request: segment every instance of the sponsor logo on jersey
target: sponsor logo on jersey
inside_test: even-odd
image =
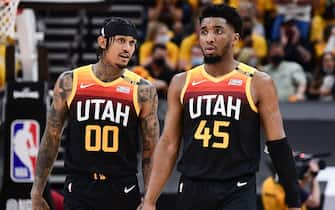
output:
[[[207,81],[208,80],[201,80],[199,81],[192,81],[192,86],[196,86],[203,83]]]
[[[82,88],[82,89],[90,87],[94,85],[94,83],[90,83],[86,84],[82,83],[80,84],[80,88]]]

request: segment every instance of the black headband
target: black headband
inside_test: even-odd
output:
[[[113,21],[112,21],[108,23],[101,29],[101,32],[100,32],[103,37],[111,37],[116,35],[131,36],[137,39],[137,32],[135,27],[129,24],[125,24]]]

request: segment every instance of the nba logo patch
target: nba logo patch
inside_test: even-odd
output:
[[[230,79],[228,83],[228,85],[239,86],[241,86],[243,83],[244,82],[240,79]]]
[[[128,87],[122,86],[118,86],[116,90],[118,91],[116,92],[127,93],[127,94],[130,93],[130,88]]]
[[[38,149],[39,145],[39,141],[40,127],[38,122],[34,120],[28,119],[22,120],[16,120],[12,122],[11,127],[11,140],[10,163],[10,175],[13,182],[33,182],[34,177],[35,173]]]

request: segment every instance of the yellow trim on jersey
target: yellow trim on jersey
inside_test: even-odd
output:
[[[74,97],[76,93],[78,80],[78,71],[79,69],[75,70],[73,72],[73,80],[71,93],[68,99],[67,98],[67,103],[69,109],[70,107],[70,106]]]
[[[214,82],[215,83],[221,82],[222,81],[226,78],[236,73],[236,70],[235,69],[231,71],[230,72],[218,77],[211,76],[211,75],[207,73],[204,67],[204,65],[200,66],[202,67],[200,71],[201,71],[201,73],[204,77],[210,81]]]
[[[191,76],[192,71],[191,70],[186,72],[186,77],[183,88],[182,89],[180,95],[180,101],[182,105],[183,103],[183,101],[186,90],[189,84],[189,83]]]
[[[255,73],[258,70],[255,68],[240,62],[238,66],[238,69],[243,72],[240,72],[242,73],[244,72],[249,74],[249,75],[246,80],[246,87],[245,91],[248,102],[251,108],[254,112],[258,113],[258,109],[252,97],[251,90],[251,85],[252,77]]]
[[[252,97],[251,90],[251,83],[252,77],[248,77],[246,83],[246,91],[245,89],[247,99],[249,104],[251,108],[254,112],[258,113],[258,108],[256,106]]]
[[[240,62],[238,66],[238,68],[245,72],[252,74],[254,74],[257,70],[257,69],[253,67]]]
[[[133,90],[133,102],[137,116],[139,116],[140,112],[140,106],[138,100],[138,85],[134,85]]]
[[[135,83],[139,83],[141,79],[143,79],[142,77],[135,73],[127,69],[125,69],[125,71],[123,75],[125,76],[123,77],[127,77],[123,79],[130,80],[131,80],[131,82]]]
[[[130,81],[133,85],[133,103],[137,116],[139,116],[140,112],[140,106],[138,100],[138,89],[139,85],[138,84],[142,78],[143,77],[141,77],[135,73],[126,69],[123,75],[124,75],[124,78],[122,79],[128,80],[126,81],[130,80],[129,83]]]

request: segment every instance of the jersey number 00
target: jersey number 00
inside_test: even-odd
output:
[[[98,125],[87,125],[85,129],[85,149],[88,151],[92,151],[96,152],[101,150],[104,152],[117,152],[119,147],[119,128],[116,126],[104,126],[102,127]]]

